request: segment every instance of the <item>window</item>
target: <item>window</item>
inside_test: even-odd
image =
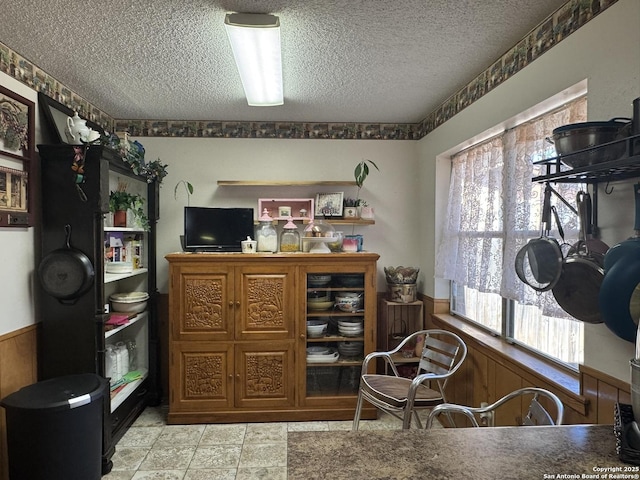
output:
[[[451,311],[477,323],[510,341],[520,343],[556,360],[576,367],[583,360],[583,324],[570,316],[559,307],[550,291],[540,293],[525,284],[517,277],[514,264],[517,252],[531,239],[541,236],[541,211],[545,185],[531,182],[531,178],[545,173],[543,166],[534,162],[556,155],[554,147],[546,138],[558,126],[586,120],[586,97],[583,96],[559,108],[521,124],[453,155],[447,218],[436,262],[436,276],[452,280]],[[561,243],[574,243],[578,235],[578,219],[565,202],[573,205],[578,191],[587,189],[584,184],[555,184],[553,202],[566,236],[562,240],[555,225],[551,233]]]

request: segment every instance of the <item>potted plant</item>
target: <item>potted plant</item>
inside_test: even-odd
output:
[[[183,185],[185,189],[187,196],[187,206],[191,205],[190,204],[190,196],[194,193],[194,189],[193,185],[189,182],[185,180],[182,180],[178,181],[174,188],[174,199],[177,199],[178,190],[181,184],[182,185]]]
[[[378,166],[372,160],[364,159],[357,164],[354,170],[354,176],[357,187],[358,187],[355,202],[355,206],[357,209],[357,217],[368,219],[373,219],[373,208],[369,206],[367,202],[360,198],[360,191],[370,171],[369,164],[379,171]]]
[[[131,210],[136,220],[144,230],[149,230],[149,222],[144,209],[144,198],[137,194],[132,194],[126,191],[127,184],[123,182],[119,182],[116,190],[110,192],[109,203],[109,209],[113,214],[113,225],[116,227],[127,227],[127,211]]]

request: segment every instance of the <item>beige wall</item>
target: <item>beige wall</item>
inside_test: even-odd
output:
[[[420,224],[420,235],[423,252],[420,258],[426,284],[425,293],[436,298],[448,298],[447,282],[433,278],[435,254],[447,200],[449,172],[449,162],[442,154],[453,151],[463,142],[503,122],[508,123],[516,115],[537,105],[565,89],[586,79],[588,83],[588,115],[590,120],[605,120],[618,116],[632,116],[631,103],[640,94],[640,4],[637,0],[621,0],[494,90],[444,124],[419,142],[421,192],[420,205],[425,205],[425,221]],[[587,324],[585,330],[585,364],[617,378],[629,381],[629,361],[633,353],[632,345],[616,337],[603,325]],[[631,235],[633,204],[630,185],[638,179],[616,184],[612,196],[600,195],[600,223],[603,239],[612,245]]]
[[[381,255],[379,265],[407,265],[416,263],[422,251],[417,232],[419,223],[424,213],[415,202],[420,187],[414,173],[417,168],[417,141],[237,139],[205,139],[139,138],[146,150],[145,157],[152,159],[159,157],[168,165],[168,174],[160,190],[161,217],[158,226],[158,284],[161,292],[166,293],[168,264],[163,257],[168,253],[180,250],[179,236],[183,231],[183,208],[186,204],[186,195],[183,187],[179,192],[178,200],[174,199],[174,185],[183,178],[194,185],[194,193],[189,204],[193,206],[227,207],[233,206],[257,208],[258,198],[315,198],[317,192],[344,191],[345,196],[355,197],[357,187],[234,187],[217,185],[217,180],[353,180],[353,169],[363,158],[370,159],[378,165],[381,171],[371,170],[360,195],[375,208],[375,225],[355,227],[355,233],[363,233],[365,248]],[[386,289],[381,267],[378,280],[380,289]],[[339,228],[347,234],[352,233],[352,227],[343,225]]]

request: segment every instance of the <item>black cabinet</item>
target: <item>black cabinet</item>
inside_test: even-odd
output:
[[[68,231],[71,249],[86,256],[92,266],[94,275],[91,287],[85,293],[61,300],[44,289],[40,292],[38,317],[42,320],[42,335],[39,362],[41,380],[72,374],[93,373],[106,377],[106,358],[107,346],[123,340],[133,340],[136,345],[139,379],[127,383],[106,402],[103,429],[103,473],[109,472],[116,443],[147,404],[157,404],[160,398],[159,383],[156,265],[156,224],[159,216],[158,199],[158,183],[134,174],[117,153],[108,148],[99,146],[39,145],[41,180],[42,219],[41,224],[41,255],[43,259],[54,250],[66,248],[66,240]],[[115,189],[118,181],[123,181],[146,197],[145,205],[150,227],[148,231],[135,228],[110,228],[104,226],[109,210],[109,192]],[[142,239],[143,253],[142,267],[129,274],[105,273],[105,234],[119,230],[125,234],[134,234]],[[105,323],[109,318],[109,298],[110,294],[141,290],[150,294],[146,310],[119,327],[109,330]]]

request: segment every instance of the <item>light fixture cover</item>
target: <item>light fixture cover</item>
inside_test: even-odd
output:
[[[266,14],[233,13],[225,15],[225,27],[249,106],[274,106],[284,104],[283,92],[280,38],[280,26],[278,17]]]

